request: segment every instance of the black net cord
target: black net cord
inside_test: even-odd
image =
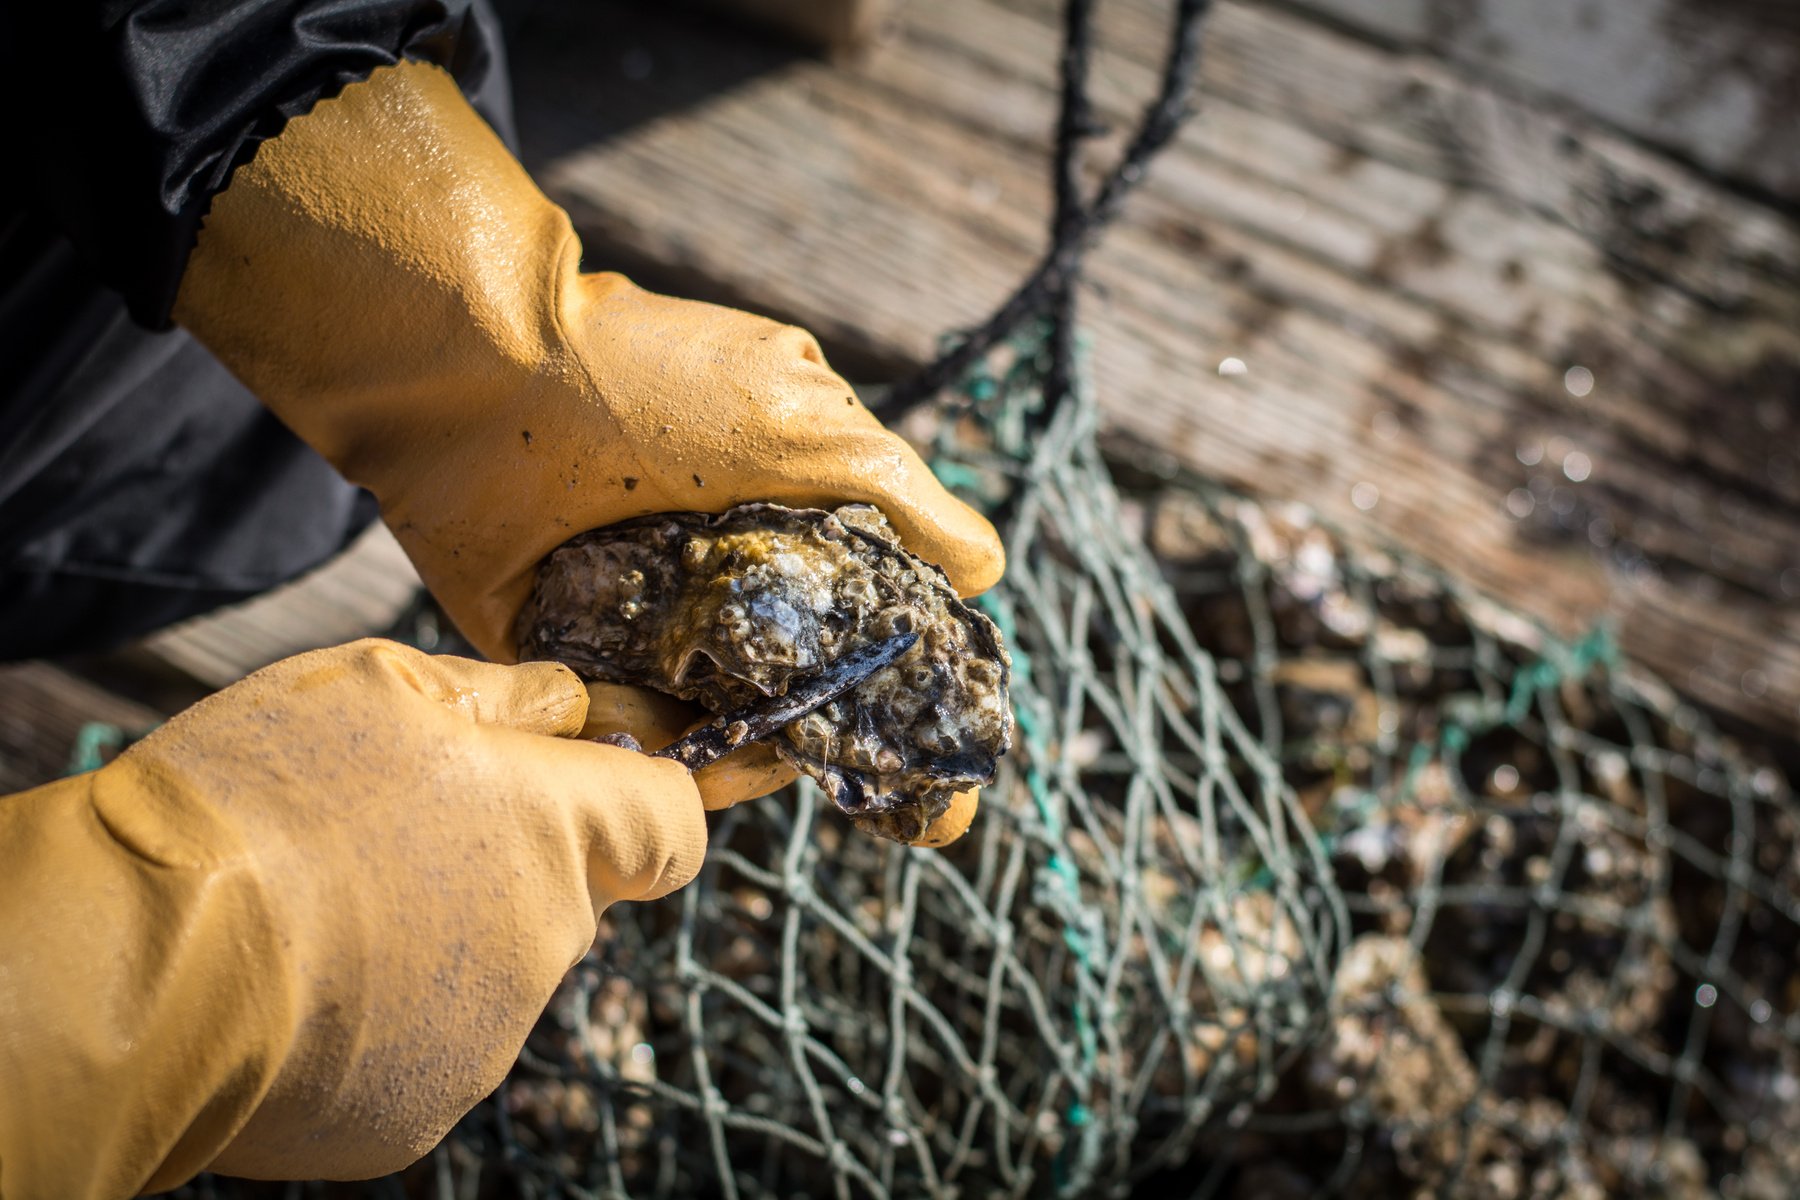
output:
[[[1152,159],[1172,141],[1190,115],[1202,48],[1202,31],[1212,0],[1179,0],[1172,17],[1171,32],[1157,93],[1144,109],[1123,154],[1090,192],[1084,192],[1084,142],[1104,130],[1097,122],[1086,82],[1093,46],[1094,0],[1068,0],[1064,10],[1059,107],[1052,170],[1054,205],[1049,244],[1043,258],[1017,290],[982,325],[958,335],[940,357],[894,387],[873,407],[878,417],[896,421],[956,382],[979,360],[1031,319],[1048,320],[1050,359],[1040,424],[1045,424],[1071,388],[1075,369],[1076,298],[1083,256],[1118,213],[1126,196],[1143,180]]]

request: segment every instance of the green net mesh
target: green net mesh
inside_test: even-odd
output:
[[[1142,448],[1110,465],[1097,448],[1094,404],[1082,390],[1044,423],[1038,342],[993,355],[966,383],[972,405],[942,422],[936,463],[945,477],[1001,516],[1011,555],[1006,581],[982,601],[1013,647],[1020,742],[967,838],[944,851],[903,849],[857,834],[808,786],[724,813],[700,879],[671,902],[611,910],[596,949],[569,978],[504,1088],[416,1173],[446,1195],[744,1196],[1339,1195],[1790,1197],[1800,1185],[1800,861],[1794,800],[1777,770],[1751,765],[1669,692],[1620,664],[1603,634],[1565,646],[1400,556],[1355,546],[1296,506],[1257,502],[1162,466]]]

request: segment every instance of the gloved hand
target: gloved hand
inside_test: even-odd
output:
[[[707,834],[697,790],[680,765],[572,739],[588,715],[587,692],[568,669],[547,663],[510,667],[428,656],[392,643],[368,641],[285,660],[194,706],[99,771],[0,800],[0,1189],[7,1197],[113,1197],[174,1186],[204,1167],[265,1178],[364,1178],[400,1168],[426,1151],[503,1076],[562,975],[590,946],[600,911],[616,901],[657,898],[689,881],[700,865]]]
[[[991,525],[940,487],[917,455],[866,411],[804,331],[739,311],[648,294],[617,274],[580,274],[580,247],[564,211],[549,203],[440,68],[409,62],[382,69],[288,124],[216,197],[180,289],[174,314],[297,433],[380,500],[385,518],[454,622],[487,657],[513,660],[513,624],[541,558],[574,533],[658,511],[715,511],[758,499],[805,506],[865,501],[880,506],[911,551],[940,565],[963,594],[986,590],[1003,571],[1003,553]]]

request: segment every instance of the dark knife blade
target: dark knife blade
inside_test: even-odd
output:
[[[719,717],[653,754],[680,762],[691,771],[697,771],[745,745],[760,740],[854,688],[904,654],[918,640],[918,632],[907,632],[869,645],[841,656],[816,674],[794,684],[782,695],[766,698]]]

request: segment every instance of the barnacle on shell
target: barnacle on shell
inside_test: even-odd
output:
[[[696,702],[715,713],[738,709],[758,697],[785,693],[791,681],[814,674],[843,654],[900,632],[918,631],[919,639],[904,655],[843,696],[787,726],[771,743],[797,769],[816,779],[860,829],[898,841],[915,842],[960,789],[988,784],[1010,743],[1009,658],[991,621],[958,599],[940,570],[907,552],[877,509],[850,505],[831,512],[752,503],[718,514],[676,513],[641,518],[576,536],[546,558],[516,631],[520,659],[562,661],[590,680],[647,686]]]

